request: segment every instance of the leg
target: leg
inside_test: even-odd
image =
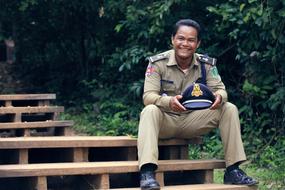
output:
[[[139,126],[138,139],[138,153],[139,167],[145,164],[150,163],[157,165],[158,157],[158,138],[170,138],[174,136],[177,132],[177,128],[179,128],[179,122],[178,120],[179,116],[175,115],[169,115],[161,111],[157,106],[153,105],[147,105],[143,110],[141,114]]]
[[[226,101],[219,109],[215,110],[209,110],[209,109],[194,111],[189,114],[185,114],[183,117],[183,123],[179,133],[179,137],[183,138],[187,138],[195,136],[202,135],[207,133],[211,130],[215,128],[219,127],[222,141],[224,149],[226,165],[229,166],[235,163],[239,162],[243,162],[246,158],[241,137],[240,127],[240,123],[238,113],[236,106]]]
[[[141,114],[139,126],[138,139],[138,151],[139,167],[141,172],[140,177],[140,185],[141,189],[146,190],[156,190],[160,189],[160,185],[155,179],[154,171],[155,171],[157,167],[158,157],[158,138],[160,137],[165,138],[170,137],[174,135],[176,131],[176,126],[174,122],[178,116],[170,116],[162,112],[157,106],[153,105],[147,105],[143,110]]]

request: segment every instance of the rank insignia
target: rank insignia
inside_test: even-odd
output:
[[[199,84],[195,83],[191,94],[193,96],[198,97],[202,95],[203,95],[203,93],[201,89],[200,88]]]
[[[155,70],[153,65],[150,64],[147,68],[145,75],[147,76],[151,76],[152,74],[152,72],[153,74]]]

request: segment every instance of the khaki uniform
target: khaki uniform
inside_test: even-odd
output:
[[[215,66],[209,64],[205,64],[206,70],[206,77],[207,85],[211,91],[220,94],[223,102],[219,108],[215,110],[206,109],[202,110],[179,112],[175,112],[170,109],[169,105],[171,97],[180,94],[190,85],[202,77],[201,70],[201,65],[199,61],[199,54],[195,54],[191,66],[186,74],[180,69],[175,59],[175,55],[174,50],[170,50],[161,54],[151,57],[146,73],[144,88],[143,100],[145,107],[141,113],[138,137],[138,150],[139,166],[149,163],[157,164],[158,156],[158,139],[171,138],[189,138],[207,133],[214,128],[219,128],[224,149],[226,165],[228,166],[238,162],[246,160],[240,130],[240,123],[237,107],[227,101],[227,93]]]

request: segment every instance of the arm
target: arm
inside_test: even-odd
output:
[[[223,83],[216,67],[217,66],[209,66],[210,68],[208,69],[207,76],[207,84],[209,88],[213,91],[216,98],[215,102],[213,104],[210,109],[214,109],[218,108],[220,104],[227,101],[227,94],[224,83]]]

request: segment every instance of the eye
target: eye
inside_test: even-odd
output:
[[[177,39],[183,41],[181,40],[185,40],[185,38],[180,36],[178,37],[177,38]]]

